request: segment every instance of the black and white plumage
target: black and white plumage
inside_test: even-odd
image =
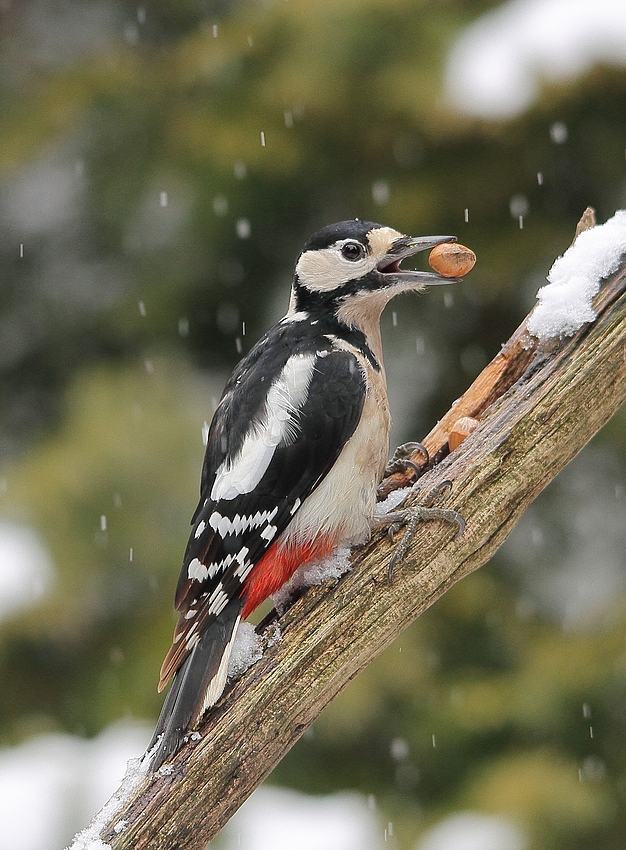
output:
[[[288,580],[300,563],[329,554],[336,545],[363,542],[369,537],[377,490],[387,460],[390,424],[380,333],[380,314],[390,299],[400,292],[452,281],[436,274],[400,269],[401,259],[455,237],[412,238],[376,223],[353,220],[327,226],[309,238],[297,262],[288,314],[266,333],[234,370],[212,420],[202,472],[200,501],[196,509],[176,593],[176,608],[180,614],[171,648],[163,663],[159,690],[174,676],[150,747],[161,738],[151,764],[154,771],[179,748],[183,740],[224,690],[230,652],[239,622]]]

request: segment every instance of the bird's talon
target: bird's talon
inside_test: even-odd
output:
[[[459,529],[456,534],[454,540],[460,539],[460,538],[464,533],[466,529],[466,523],[462,515],[458,512],[454,512],[455,514],[454,521],[456,521],[459,527]]]
[[[409,459],[405,459],[403,462],[405,469],[409,468],[413,469],[417,477],[421,476],[422,468],[418,464]]]
[[[395,552],[390,561],[388,569],[388,581],[390,585],[393,580],[393,571],[395,566],[398,561]]]
[[[403,522],[393,522],[389,525],[387,533],[390,543],[393,545],[395,541],[395,536],[403,525]]]
[[[418,478],[422,474],[423,468],[418,464],[410,459],[411,455],[420,452],[424,455],[427,465],[430,459],[427,449],[420,442],[408,442],[397,447],[385,470],[385,476],[400,472],[404,472],[409,468],[413,470]]]
[[[428,509],[435,503],[440,496],[452,489],[452,482],[446,479],[430,490],[423,499],[422,506]]]
[[[432,507],[433,502],[452,487],[452,483],[446,480],[430,491],[423,500],[422,504],[391,513],[381,519],[389,522],[388,535],[390,542],[394,543],[394,536],[403,524],[406,529],[390,560],[388,571],[388,581],[392,581],[394,567],[404,560],[420,522],[439,519],[449,523],[457,523],[458,529],[453,540],[459,539],[464,533],[466,526],[465,521],[461,514],[454,510]]]

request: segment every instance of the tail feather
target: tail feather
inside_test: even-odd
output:
[[[164,703],[152,740],[148,747],[148,752],[160,741],[150,764],[150,770],[155,773],[162,764],[179,750],[185,738],[192,730],[206,710],[218,700],[225,686],[230,655],[242,611],[243,603],[241,599],[233,599],[227,604],[218,617],[205,630],[200,639],[176,673]]]

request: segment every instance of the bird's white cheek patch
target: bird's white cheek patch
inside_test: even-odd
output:
[[[337,247],[333,247],[317,250],[310,250],[301,255],[296,267],[296,273],[299,283],[308,289],[314,291],[329,291],[351,280],[358,279],[364,276],[374,268],[375,264],[370,257],[365,257],[357,261],[350,261],[343,258]]]

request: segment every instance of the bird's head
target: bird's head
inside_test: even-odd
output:
[[[306,243],[296,265],[290,307],[290,312],[332,311],[352,324],[350,316],[360,309],[379,314],[390,299],[401,292],[409,290],[419,291],[428,285],[454,283],[455,279],[445,278],[436,273],[402,268],[400,264],[405,258],[443,243],[456,241],[456,237],[446,236],[413,237],[404,235],[391,228],[357,219],[329,225],[315,233]]]

